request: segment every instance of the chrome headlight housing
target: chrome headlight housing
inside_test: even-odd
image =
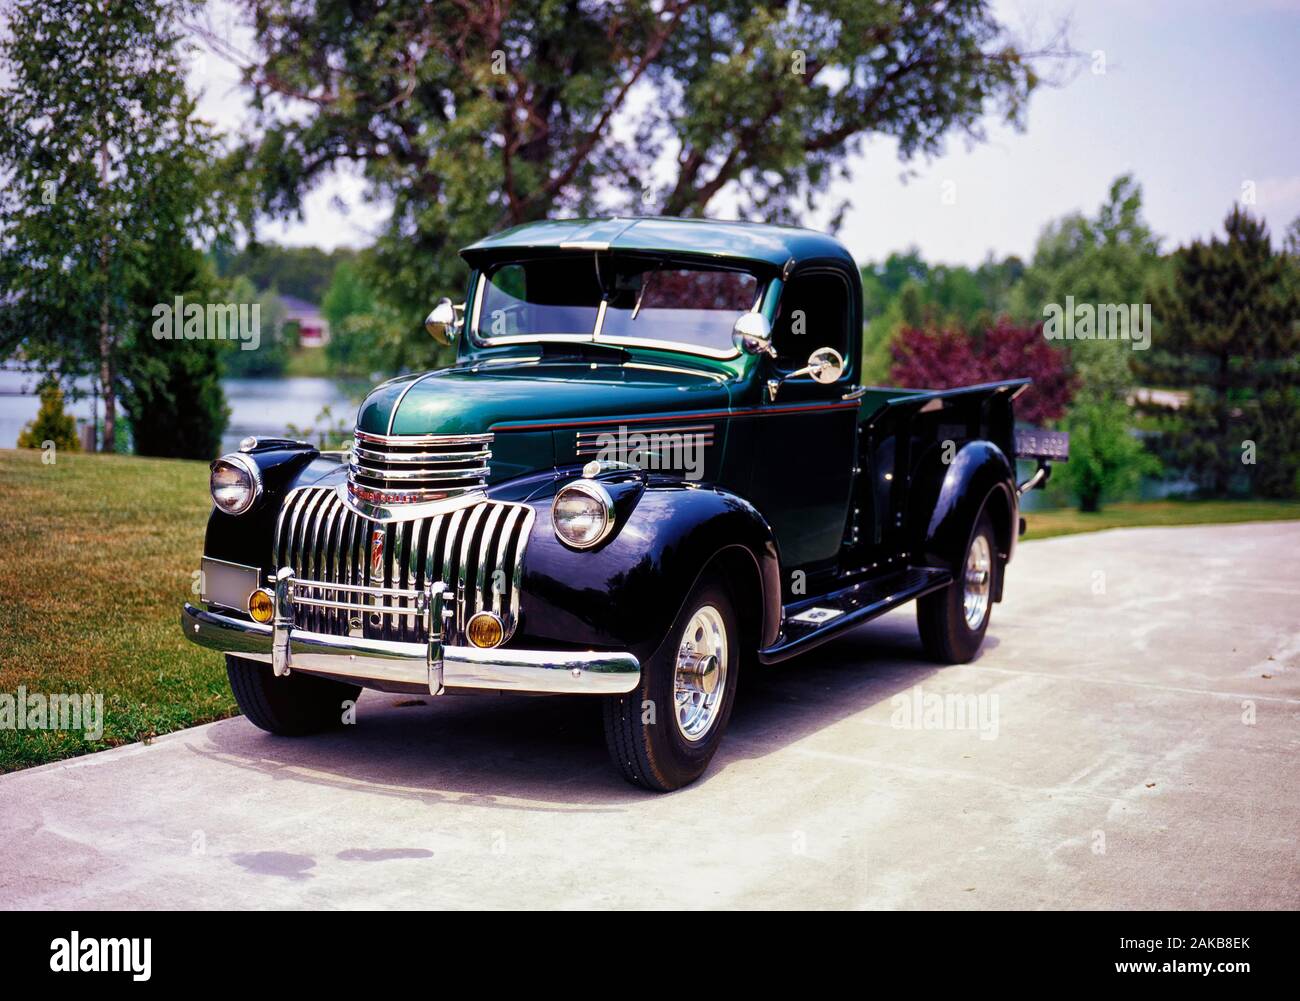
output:
[[[241,515],[250,509],[260,497],[263,489],[261,471],[255,462],[243,453],[230,453],[216,460],[211,464],[210,491],[213,501],[217,508],[228,515]]]
[[[615,511],[612,498],[605,488],[592,480],[581,479],[564,486],[556,495],[551,506],[552,522],[557,538],[566,545],[575,549],[587,549],[595,546],[608,537],[615,524]]]

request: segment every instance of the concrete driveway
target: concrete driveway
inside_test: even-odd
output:
[[[415,700],[371,693],[362,697],[358,726],[321,739],[277,740],[238,718],[84,758],[0,777],[0,905],[10,908],[814,907],[828,908],[1300,908],[1300,572],[1300,523],[1116,531],[1022,544],[978,662],[942,669],[921,660],[910,606],[763,677],[746,676],[724,748],[703,781],[674,795],[656,796],[628,788],[607,768],[597,705],[580,700],[488,696]]]

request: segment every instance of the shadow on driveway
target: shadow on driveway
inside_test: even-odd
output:
[[[341,788],[364,787],[367,792],[436,804],[450,801],[532,812],[542,809],[603,811],[649,795],[626,784],[608,766],[599,703],[595,698],[504,695],[425,697],[366,692],[359,701],[356,725],[334,733],[302,738],[279,738],[248,727],[215,727],[207,744],[192,750],[271,777]],[[859,628],[803,656],[777,666],[751,669],[741,682],[726,738],[710,769],[692,788],[704,787],[735,761],[762,758],[922,682],[941,668],[924,660],[910,607]]]

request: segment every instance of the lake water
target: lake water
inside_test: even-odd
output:
[[[268,379],[225,379],[222,383],[231,412],[230,420],[222,441],[222,451],[234,450],[240,439],[248,435],[285,436],[290,424],[302,429],[314,427],[322,410],[327,407],[333,412],[327,422],[332,426],[342,422],[350,429],[355,418],[358,404],[372,383],[339,381],[325,378],[296,377]],[[34,418],[39,408],[39,399],[34,395],[40,375],[0,368],[0,448],[14,448],[22,427]],[[65,409],[75,417],[89,421],[92,416],[91,384],[82,380],[76,387],[87,395],[75,401],[65,400]]]

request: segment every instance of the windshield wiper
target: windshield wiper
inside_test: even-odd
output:
[[[643,274],[641,286],[630,318],[630,322],[636,320],[641,308],[644,296],[647,289],[655,272],[651,271]]]

